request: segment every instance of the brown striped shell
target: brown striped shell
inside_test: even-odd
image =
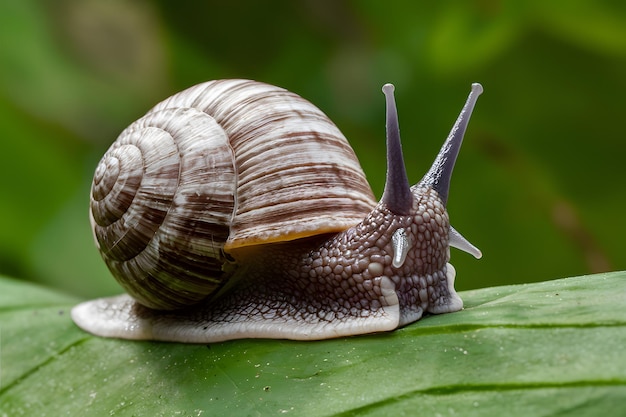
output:
[[[344,230],[362,220],[377,204],[352,148],[336,126],[317,108],[296,94],[267,84],[245,80],[219,80],[196,85],[163,101],[123,131],[101,160],[95,172],[91,194],[90,215],[95,238],[103,258],[118,282],[140,303],[152,308],[173,309],[193,304],[215,292],[229,277],[228,257],[241,247],[290,240]]]

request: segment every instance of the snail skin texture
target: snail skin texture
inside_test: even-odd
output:
[[[264,338],[314,340],[392,330],[420,319],[424,313],[437,314],[458,311],[464,305],[454,289],[455,270],[449,262],[451,245],[480,258],[481,252],[450,226],[446,208],[450,179],[469,118],[483,87],[474,83],[466,103],[434,163],[419,183],[410,187],[403,162],[393,85],[383,86],[387,107],[387,174],[383,197],[377,204],[352,148],[336,126],[314,105],[285,89],[249,80],[217,80],[193,86],[160,103],[124,131],[99,162],[91,191],[90,216],[96,243],[107,266],[128,294],[85,302],[72,309],[72,318],[79,327],[98,336],[143,340],[208,343],[240,338]]]

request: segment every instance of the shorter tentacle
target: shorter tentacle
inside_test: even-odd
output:
[[[450,225],[449,238],[449,243],[451,247],[454,247],[474,256],[476,259],[480,259],[482,256],[482,252],[475,246],[464,237],[455,229]]]

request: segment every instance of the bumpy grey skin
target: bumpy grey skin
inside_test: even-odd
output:
[[[117,311],[106,323],[111,329],[107,336],[204,343],[237,338],[259,338],[320,339],[391,330],[421,318],[424,312],[442,313],[460,310],[463,304],[453,288],[454,270],[449,263],[448,236],[449,223],[445,208],[434,190],[416,189],[418,197],[413,200],[412,214],[404,216],[393,215],[382,203],[360,224],[321,243],[310,240],[265,246],[263,251],[245,253],[246,266],[237,271],[231,293],[213,302],[186,311],[158,312],[142,307],[127,296],[122,296],[115,301],[102,301],[101,306],[91,306],[103,312]],[[404,229],[412,245],[403,264],[396,269],[392,264],[394,250],[391,237],[397,229]],[[128,327],[126,334],[118,332],[122,326]]]
[[[240,338],[278,338],[302,340],[322,339],[392,330],[420,319],[424,313],[437,314],[461,310],[463,303],[454,289],[455,270],[449,262],[451,245],[479,257],[480,252],[451,227],[445,207],[451,173],[471,111],[482,88],[474,83],[468,101],[431,169],[417,185],[409,187],[402,159],[392,85],[384,86],[388,108],[388,167],[387,182],[381,202],[361,223],[339,234],[306,239],[242,250],[234,254],[237,260],[245,259],[236,270],[229,284],[221,293],[197,306],[184,310],[161,312],[143,307],[126,295],[84,303],[72,309],[72,317],[79,326],[101,336],[143,340],[154,340],[196,343],[208,343]]]

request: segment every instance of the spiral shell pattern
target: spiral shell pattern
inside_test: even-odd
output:
[[[211,295],[229,278],[231,268],[224,267],[228,253],[236,254],[237,248],[299,238],[344,230],[362,220],[376,203],[356,157],[347,141],[336,127],[319,109],[295,94],[274,86],[247,80],[220,80],[194,86],[163,101],[124,131],[103,157],[96,170],[92,186],[90,215],[95,238],[102,256],[116,279],[140,303],[154,309],[175,309],[191,305]]]

